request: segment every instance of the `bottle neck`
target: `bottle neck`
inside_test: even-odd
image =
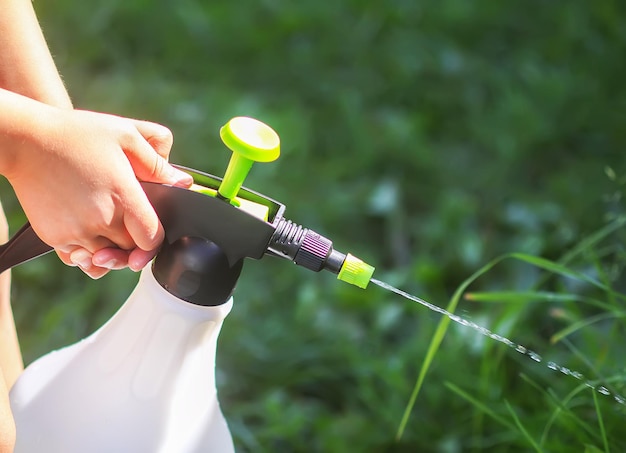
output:
[[[197,388],[205,387],[212,388],[216,344],[223,321],[232,309],[232,297],[219,306],[204,306],[186,302],[166,291],[155,278],[151,269],[147,268],[142,271],[138,284],[126,302],[114,316],[92,336],[94,343],[86,348],[100,349],[93,355],[98,357],[100,372],[111,373],[126,368],[133,375],[132,382],[133,392],[147,398],[155,397],[154,393],[161,390],[161,385],[168,386],[173,374],[191,372],[189,379],[203,381],[203,385],[198,382]]]
[[[226,255],[220,247],[212,241],[199,237],[183,236],[171,244],[165,243],[154,261],[152,269],[156,280],[166,291],[178,298],[196,305],[211,306],[218,306],[228,301],[233,292],[243,266],[243,259],[237,262],[231,266]]]

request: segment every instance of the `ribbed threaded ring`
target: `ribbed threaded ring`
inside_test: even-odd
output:
[[[326,238],[310,230],[308,230],[294,259],[295,263],[309,269],[317,272],[321,270],[332,249],[332,242]]]

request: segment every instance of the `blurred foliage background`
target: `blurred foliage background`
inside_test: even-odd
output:
[[[592,378],[610,381],[614,392],[625,392],[626,367],[621,350],[625,337],[623,229],[600,230],[625,216],[622,196],[626,173],[626,19],[626,6],[616,0],[553,2],[536,1],[392,0],[385,2],[342,0],[336,2],[268,0],[230,2],[190,0],[61,0],[35,3],[50,46],[77,107],[152,120],[169,126],[176,136],[171,161],[221,175],[231,154],[219,141],[218,130],[232,116],[251,115],[271,125],[282,138],[282,155],[277,163],[256,165],[245,184],[287,204],[287,216],[332,238],[339,249],[352,252],[378,267],[376,277],[444,306],[464,279],[494,258],[509,251],[541,256],[603,281],[605,290],[512,259],[501,262],[470,286],[472,291],[508,291],[510,295],[492,303],[461,301],[459,313]],[[441,344],[401,436],[396,433],[440,316],[373,286],[364,291],[268,258],[264,265],[248,261],[236,292],[235,307],[224,324],[218,350],[219,395],[239,451],[433,451],[625,451],[624,408],[573,379],[559,375],[466,328],[452,326]],[[122,270],[95,282],[49,255],[16,269],[12,294],[26,362],[90,334],[117,310],[135,285],[138,275]],[[13,232],[26,220],[6,183],[1,190]],[[537,300],[509,296],[539,290],[563,296]],[[605,306],[576,302],[577,296],[603,302]],[[573,331],[554,342],[554,335],[567,327]]]

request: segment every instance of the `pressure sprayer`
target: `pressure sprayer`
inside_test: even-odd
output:
[[[142,271],[137,286],[118,312],[96,332],[78,343],[50,353],[29,365],[11,390],[10,399],[17,429],[16,452],[50,453],[121,452],[234,452],[232,439],[219,405],[215,383],[215,353],[219,331],[233,304],[232,294],[246,258],[259,259],[267,255],[283,258],[313,271],[329,270],[341,280],[365,289],[375,269],[356,257],[335,250],[330,240],[283,217],[285,205],[241,186],[253,162],[271,162],[280,155],[280,139],[272,128],[252,118],[236,117],[219,130],[223,143],[234,152],[223,179],[191,169],[179,167],[193,176],[194,184],[190,189],[147,183],[142,185],[165,230],[165,240],[153,262]],[[0,272],[50,251],[27,224],[0,248]]]

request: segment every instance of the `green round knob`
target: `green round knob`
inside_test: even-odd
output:
[[[280,154],[280,140],[278,134],[269,126],[255,119],[248,117],[235,117],[220,129],[220,136],[225,145],[233,151],[233,153],[222,182],[218,190],[219,194],[224,198],[231,200],[235,198],[252,165],[255,161],[260,162],[270,162],[277,159]]]

